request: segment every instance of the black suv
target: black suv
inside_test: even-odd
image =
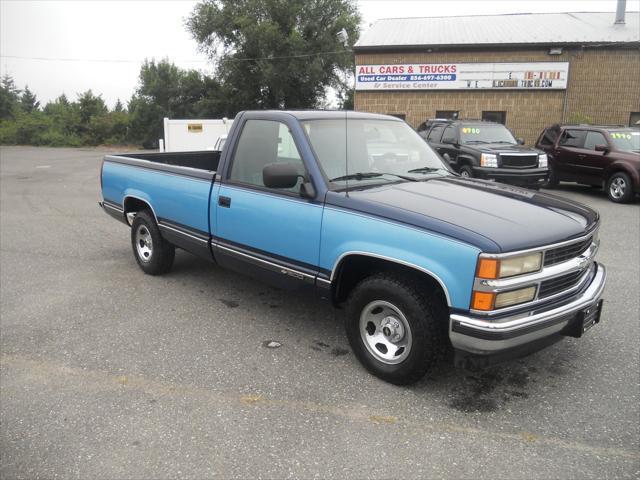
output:
[[[538,189],[546,180],[548,175],[547,156],[544,151],[524,146],[521,139],[517,140],[505,126],[499,123],[476,120],[444,120],[432,122],[425,139],[461,176],[495,180],[505,183]]]

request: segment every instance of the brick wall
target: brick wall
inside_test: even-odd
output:
[[[640,50],[621,50],[565,51],[560,55],[549,56],[546,49],[454,52],[376,53],[356,53],[356,64],[454,63],[505,62],[531,62],[570,61],[569,88],[567,92],[563,90],[501,91],[383,91],[373,92],[357,91],[355,97],[355,109],[369,112],[405,114],[407,122],[415,127],[427,118],[434,118],[437,110],[459,110],[461,118],[481,118],[482,111],[506,111],[506,124],[516,135],[524,138],[527,144],[533,144],[544,126],[563,121],[565,97],[567,93],[567,114],[578,113],[590,116],[595,123],[627,123],[630,111],[640,111]]]

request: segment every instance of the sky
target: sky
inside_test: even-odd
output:
[[[212,74],[210,65],[184,27],[184,21],[198,2],[189,0],[171,1],[117,1],[0,0],[0,75],[10,74],[20,89],[27,85],[43,104],[65,93],[70,99],[89,89],[102,96],[111,108],[119,97],[125,104],[136,88],[141,64],[145,58],[166,58],[183,68],[193,68]],[[363,17],[362,31],[379,18],[476,15],[489,14],[595,11],[615,12],[617,0],[358,0],[357,4]],[[640,0],[627,0],[627,11],[640,11]]]

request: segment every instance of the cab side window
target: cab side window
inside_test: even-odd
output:
[[[579,148],[583,148],[586,134],[586,131],[582,130],[574,130],[568,129],[564,131],[559,143],[560,146],[569,147]]]
[[[273,163],[290,163],[296,166],[301,176],[305,176],[305,168],[302,160],[290,131],[284,123],[268,120],[246,120],[240,135],[228,179],[234,182],[265,188],[263,181],[263,168],[267,165]],[[277,191],[299,192],[300,178],[297,185],[290,189],[277,189]]]
[[[444,128],[444,125],[435,125],[431,130],[426,138],[430,141],[435,142],[439,142],[441,137],[442,132]]]
[[[590,150],[595,150],[595,145],[603,145],[607,146],[607,142],[603,134],[599,132],[592,131],[587,132],[585,141],[584,148]]]
[[[454,127],[450,125],[445,128],[442,139],[442,143],[455,143],[456,139],[456,134],[455,127]]]

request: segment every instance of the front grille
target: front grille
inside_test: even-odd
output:
[[[501,163],[503,167],[514,168],[534,168],[538,166],[538,155],[516,155],[500,154]]]
[[[594,272],[594,264],[591,264],[588,269],[569,273],[552,279],[541,282],[538,294],[538,298],[540,299],[561,293],[574,287],[580,283],[586,274],[588,275]]]
[[[590,235],[589,237],[581,241],[548,250],[545,253],[544,266],[547,266],[557,264],[578,256],[588,249],[592,242],[592,238]]]

